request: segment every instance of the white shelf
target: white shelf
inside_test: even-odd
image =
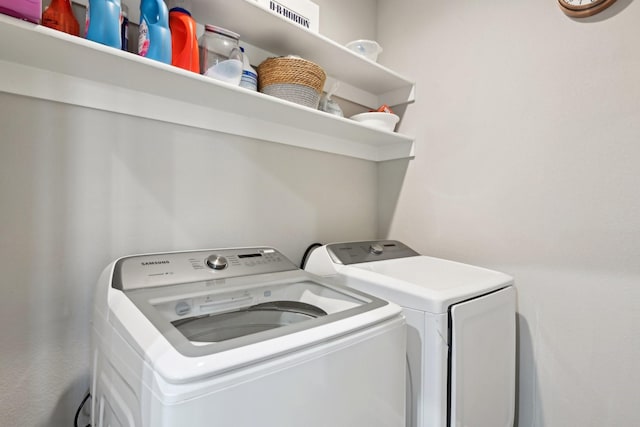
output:
[[[397,106],[415,102],[414,82],[380,65],[354,53],[345,47],[323,36],[296,25],[282,17],[265,11],[253,0],[192,0],[193,16],[200,25],[211,24],[226,28],[240,34],[242,44],[248,47],[252,62],[257,65],[269,56],[297,55],[317,63],[324,69],[328,76],[324,91],[331,89],[334,82],[339,81],[340,85],[336,95],[370,109],[375,109],[383,104]],[[139,0],[127,0],[130,21],[137,24],[139,20]],[[86,5],[88,0],[72,0],[76,3]]]
[[[355,122],[265,95],[215,81],[203,76],[37,25],[0,15],[0,91],[10,93],[183,125],[375,161],[413,157],[413,138],[396,133],[374,130]]]
[[[297,55],[321,65],[329,77],[329,82],[336,80],[342,82],[337,95],[372,109],[376,109],[383,104],[395,106],[414,102],[414,83],[394,72],[351,51],[345,47],[319,34],[314,33],[291,22],[280,16],[265,11],[252,0],[193,0],[193,15],[199,23],[221,26],[238,33],[243,41],[277,55]]]

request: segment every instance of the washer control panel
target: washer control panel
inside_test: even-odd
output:
[[[417,252],[400,242],[391,240],[383,240],[379,241],[368,241],[352,242],[331,244],[327,245],[327,249],[333,261],[339,264],[347,265],[351,264],[402,258],[414,256],[419,256]]]
[[[121,258],[115,263],[112,280],[112,287],[122,290],[126,290],[170,285],[189,282],[217,280],[222,280],[227,278],[279,272],[299,269],[298,267],[277,250],[269,247],[250,248],[218,249],[201,251],[179,252],[142,255]]]

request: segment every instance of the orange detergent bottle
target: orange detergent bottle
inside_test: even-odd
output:
[[[198,43],[196,35],[196,23],[189,11],[191,5],[189,0],[170,0],[168,3],[170,9],[169,14],[169,26],[171,31],[172,49],[172,65],[198,73],[200,72]]]
[[[42,18],[42,25],[67,33],[72,35],[79,36],[79,24],[73,13],[70,2],[70,0],[52,0],[50,4],[43,13]]]

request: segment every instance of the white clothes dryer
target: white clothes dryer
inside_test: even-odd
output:
[[[92,427],[165,427],[252,427],[403,426],[405,422],[405,322],[399,306],[350,288],[340,286],[299,269],[276,249],[266,247],[137,255],[118,259],[106,268],[98,282],[93,311],[92,334]]]
[[[400,242],[388,240],[340,243],[321,246],[310,253],[304,269],[319,275],[338,278],[342,284],[396,303],[402,306],[408,327],[407,338],[407,427],[513,427],[515,405],[516,333],[515,292],[512,278],[502,273],[460,263],[421,255]]]

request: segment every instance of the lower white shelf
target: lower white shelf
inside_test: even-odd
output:
[[[351,120],[337,117],[265,95],[215,81],[203,76],[37,25],[0,15],[0,91],[15,94],[194,127],[374,161],[380,161],[413,157],[414,138],[404,135],[372,129]]]

